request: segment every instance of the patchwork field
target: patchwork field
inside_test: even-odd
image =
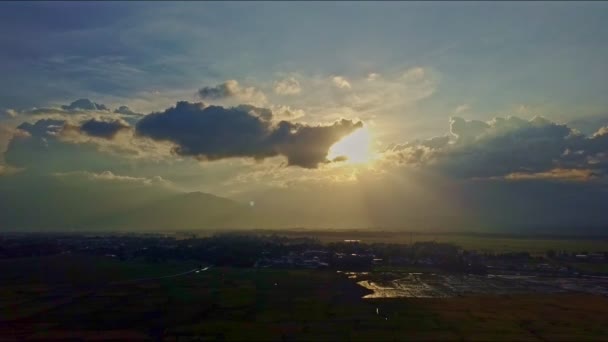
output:
[[[427,242],[431,241],[449,243],[456,245],[468,250],[474,250],[497,253],[510,252],[530,252],[530,254],[545,254],[549,249],[573,252],[590,251],[603,251],[608,250],[608,236],[587,238],[572,236],[536,236],[489,234],[461,233],[445,233],[405,232],[374,230],[302,230],[282,230],[281,235],[292,237],[314,237],[325,243],[332,242],[339,242],[348,239],[360,240],[366,243],[393,243],[406,244],[418,242]],[[273,231],[259,231],[270,235]]]
[[[370,292],[344,276],[331,271],[213,268],[207,271],[160,279],[149,279],[190,270],[193,265],[172,263],[154,264],[123,262],[107,258],[62,256],[56,257],[3,261],[0,265],[0,340],[113,339],[145,340],[159,338],[182,341],[201,338],[205,340],[405,340],[604,340],[608,333],[608,297],[578,294],[478,296],[437,299],[361,299]]]

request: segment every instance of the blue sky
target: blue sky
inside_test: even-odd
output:
[[[556,181],[604,182],[605,156],[602,127],[608,126],[608,3],[601,2],[229,2],[5,2],[0,5],[0,76],[0,153],[0,174],[29,173],[104,172],[131,177],[163,177],[181,190],[199,190],[248,198],[263,190],[288,187],[303,179],[321,184],[357,179],[369,173],[417,172],[421,169],[450,180],[467,174],[468,179]],[[273,111],[269,122],[258,109],[253,115],[256,132],[273,138],[257,138],[249,131],[221,131],[228,125],[214,120],[218,112],[187,104],[170,111],[180,100],[223,106],[251,105]],[[358,165],[323,159],[325,155],[363,158],[349,149],[372,149],[368,164]],[[104,105],[110,110],[60,109],[80,98]],[[160,132],[158,122],[174,122],[173,112],[181,114],[183,131]],[[51,118],[61,122],[38,124],[46,136],[36,136],[19,125]],[[41,145],[54,160],[33,166],[29,161]],[[283,119],[295,135],[286,141],[276,137],[282,132],[273,125]],[[205,140],[195,136],[204,129],[223,132],[223,136]],[[118,129],[105,136],[83,129],[85,120],[98,129]],[[332,147],[361,126],[364,133],[353,137],[332,153]],[[124,105],[141,116],[113,113],[114,109]],[[205,127],[197,127],[202,121],[186,113],[201,110]],[[531,149],[544,155],[513,156]],[[498,149],[506,140],[513,150]],[[258,151],[238,144],[260,145]],[[548,149],[546,141],[560,147],[556,150]],[[317,126],[332,126],[324,134]],[[335,124],[340,119],[349,120],[345,125]],[[163,115],[151,120],[153,111]],[[315,133],[295,134],[298,129]],[[245,117],[233,111],[234,119]]]
[[[420,109],[427,115],[446,117],[457,105],[468,104],[476,117],[481,118],[507,112],[524,105],[550,116],[562,118],[595,114],[605,107],[608,53],[606,21],[608,6],[603,2],[465,3],[237,3],[95,3],[5,3],[0,19],[3,50],[1,71],[5,80],[2,86],[2,107],[23,108],[69,101],[76,97],[93,95],[97,98],[126,99],[139,92],[196,88],[228,79],[266,81],[275,78],[277,73],[336,74],[352,77],[371,72],[391,73],[408,67],[425,66],[437,70],[442,77],[436,95]]]

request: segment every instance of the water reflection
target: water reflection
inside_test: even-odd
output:
[[[498,295],[524,293],[548,293],[571,292],[583,292],[597,294],[608,295],[608,278],[570,278],[527,276],[499,275],[456,275],[450,274],[416,273],[394,274],[390,278],[385,274],[370,274],[366,272],[343,272],[348,278],[358,280],[357,284],[374,292],[362,298],[393,298],[397,297],[420,298],[441,298],[477,294],[485,294]]]

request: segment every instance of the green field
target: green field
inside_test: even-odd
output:
[[[153,264],[122,262],[107,258],[60,256],[34,259],[22,259],[0,263],[3,271],[0,286],[0,337],[11,340],[79,338],[84,339],[107,338],[136,340],[162,337],[168,340],[200,338],[207,340],[417,340],[561,340],[603,340],[608,332],[608,298],[588,295],[557,295],[474,297],[443,299],[360,299],[367,291],[346,278],[331,271],[212,268],[208,271],[174,278],[115,283],[122,280],[187,271],[193,265],[173,263]],[[377,307],[382,315],[376,314]]]
[[[319,239],[322,243],[339,242],[348,239],[361,240],[362,243],[393,243],[406,244],[418,242],[427,242],[432,241],[450,243],[457,245],[465,249],[496,253],[509,252],[529,252],[534,255],[544,254],[551,249],[572,252],[593,251],[608,251],[608,237],[593,237],[551,236],[541,236],[493,234],[459,233],[441,233],[407,232],[368,230],[303,230],[281,230],[280,235],[293,238],[298,237],[313,237]],[[259,234],[271,234],[276,232],[268,230],[253,231]],[[206,233],[199,236],[211,235]]]

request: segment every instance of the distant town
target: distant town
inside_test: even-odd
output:
[[[542,255],[533,255],[527,252],[512,252],[498,253],[467,250],[453,244],[440,242],[417,242],[409,244],[370,243],[357,239],[345,239],[339,242],[322,243],[314,238],[301,237],[295,238],[271,234],[264,235],[260,234],[222,233],[207,237],[197,237],[193,235],[133,234],[36,234],[15,233],[0,235],[0,259],[55,255],[62,254],[103,256],[123,261],[134,260],[157,263],[173,260],[193,260],[207,265],[258,268],[289,268],[349,270],[358,271],[396,267],[423,270],[435,270],[444,272],[478,274],[498,273],[502,274],[574,277],[607,275],[608,265],[608,251],[585,251],[571,252],[556,250],[548,250]]]

